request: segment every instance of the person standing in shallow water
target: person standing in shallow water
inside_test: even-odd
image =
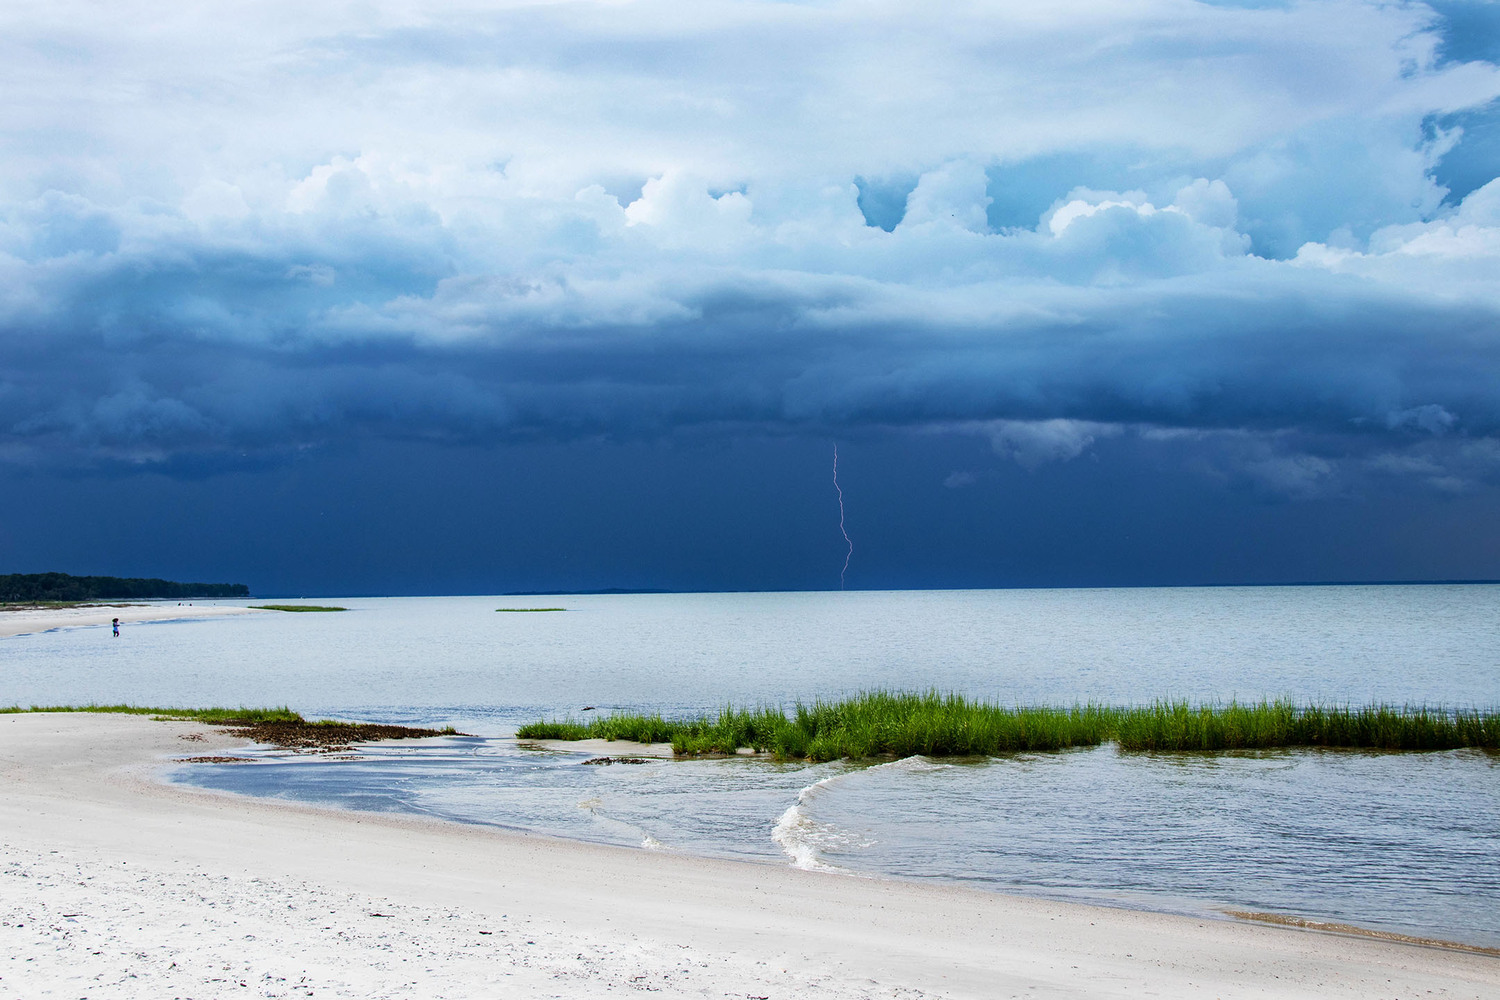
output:
[[[115,616],[112,620],[113,637],[119,637],[120,633],[119,628],[119,618]]]

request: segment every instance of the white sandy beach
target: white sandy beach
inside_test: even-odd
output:
[[[0,997],[592,997],[652,992],[669,997],[1494,997],[1500,994],[1500,958],[1281,928],[1047,902],[959,888],[881,881],[558,841],[487,829],[200,792],[155,781],[164,759],[221,750],[233,743],[212,728],[124,716],[33,714],[0,716]]]
[[[236,605],[121,602],[117,604],[103,604],[73,607],[8,609],[0,610],[0,638],[48,631],[52,629],[110,625],[112,619],[118,617],[122,624],[178,620],[188,618],[201,618],[265,612]]]

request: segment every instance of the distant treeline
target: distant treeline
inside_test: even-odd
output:
[[[237,598],[250,596],[248,585],[221,583],[183,583],[159,579],[123,578],[104,576],[74,576],[62,573],[0,575],[0,601],[15,602],[87,601],[139,599]]]

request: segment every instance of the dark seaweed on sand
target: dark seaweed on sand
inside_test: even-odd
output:
[[[41,706],[0,708],[0,714],[32,712],[74,712],[145,715],[164,721],[192,721],[224,728],[232,735],[280,748],[303,752],[329,752],[348,749],[351,744],[400,739],[415,739],[446,735],[459,735],[452,726],[437,729],[329,720],[310,721],[286,707],[268,709],[226,708],[183,709],[137,706],[125,704],[105,705],[91,704],[78,706]]]

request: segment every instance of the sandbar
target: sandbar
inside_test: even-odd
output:
[[[235,605],[120,602],[116,604],[101,603],[77,606],[0,609],[0,638],[36,633],[59,629],[110,625],[112,618],[119,618],[122,624],[179,620],[189,618],[218,617],[251,613],[271,613]]]
[[[627,996],[772,998],[1211,997],[1494,997],[1500,994],[1500,958],[1284,927],[1093,907],[950,886],[857,877],[588,844],[406,816],[346,811],[199,790],[159,780],[172,758],[233,752],[238,743],[208,726],[128,716],[32,713],[0,717],[0,995],[38,997],[576,997]]]

